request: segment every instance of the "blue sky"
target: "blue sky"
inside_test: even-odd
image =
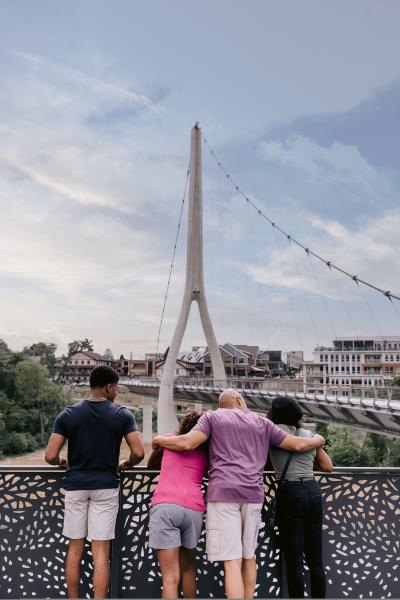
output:
[[[0,202],[2,218],[0,277],[0,334],[15,350],[35,340],[56,341],[61,351],[72,338],[94,338],[96,349],[138,354],[154,350],[188,161],[190,130],[195,120],[233,177],[264,211],[307,244],[354,273],[394,292],[400,292],[400,174],[400,123],[399,3],[390,0],[341,2],[270,2],[102,1],[3,1],[0,28]],[[400,332],[400,320],[387,301],[340,278],[335,282],[328,270],[315,265],[277,236],[236,195],[203,148],[205,267],[208,299],[219,342],[256,343],[264,347],[288,349],[304,348],[308,356],[315,344],[328,344],[334,335],[394,335]],[[185,237],[181,237],[161,341],[162,349],[169,344],[183,291]],[[185,348],[204,342],[195,309],[183,344]]]

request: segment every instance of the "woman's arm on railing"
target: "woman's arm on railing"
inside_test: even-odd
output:
[[[332,472],[333,466],[331,459],[322,447],[318,447],[316,452],[316,456],[314,462],[314,470],[318,471],[327,472]]]

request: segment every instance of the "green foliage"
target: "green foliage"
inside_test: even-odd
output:
[[[363,467],[396,466],[400,466],[400,439],[396,438],[391,438],[370,432],[362,434],[357,430],[341,426],[316,424],[316,432],[324,436],[327,443],[325,447],[333,462],[334,466],[358,466]]]
[[[329,427],[328,425],[320,423],[317,423],[315,428],[315,432],[320,435],[324,437],[325,441],[325,449],[329,449],[329,446],[330,448],[332,442]]]
[[[38,342],[24,348],[24,353],[31,357],[37,357],[40,359],[40,363],[47,368],[50,377],[54,377],[56,360],[55,351],[56,353],[57,345],[55,344],[47,344],[43,342]]]
[[[372,433],[368,433],[365,438],[360,455],[360,463],[370,466],[379,465],[384,465],[388,451],[387,440],[384,436]]]
[[[387,439],[387,454],[384,462],[384,466],[396,467],[400,467],[400,439],[398,438]]]
[[[5,344],[0,339],[0,455],[12,455],[34,450],[44,446],[50,434],[54,418],[67,403],[67,399],[61,387],[50,380],[46,366],[28,356],[29,352],[13,353],[9,351]],[[34,344],[31,348],[39,345]]]
[[[340,427],[329,427],[329,429],[331,440],[331,445],[329,452],[332,461],[335,466],[359,466],[359,447],[350,431],[346,428]]]

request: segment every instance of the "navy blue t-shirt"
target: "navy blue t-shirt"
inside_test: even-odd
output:
[[[66,408],[57,416],[52,431],[63,436],[68,439],[68,461],[69,467],[64,478],[64,486],[66,490],[99,489],[108,489],[118,487],[120,479],[117,469],[122,438],[131,432],[137,431],[136,420],[129,410],[108,400],[95,401],[83,400],[77,404]]]

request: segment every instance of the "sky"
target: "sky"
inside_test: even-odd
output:
[[[137,356],[155,350],[189,159],[190,129],[196,121],[224,167],[260,210],[309,247],[352,273],[400,296],[400,60],[400,4],[394,0],[338,2],[202,1],[68,0],[3,0],[0,22],[0,210],[0,336],[16,351],[36,341],[56,342],[60,354],[73,339],[92,338],[96,351]],[[305,351],[308,358],[316,345],[329,345],[334,336],[400,335],[400,301],[394,307],[384,296],[360,287],[309,258],[272,229],[236,192],[203,144],[204,248],[206,295],[219,343],[256,344],[263,348]],[[182,299],[185,271],[187,196],[158,349],[169,346]],[[181,349],[205,343],[195,304]]]

